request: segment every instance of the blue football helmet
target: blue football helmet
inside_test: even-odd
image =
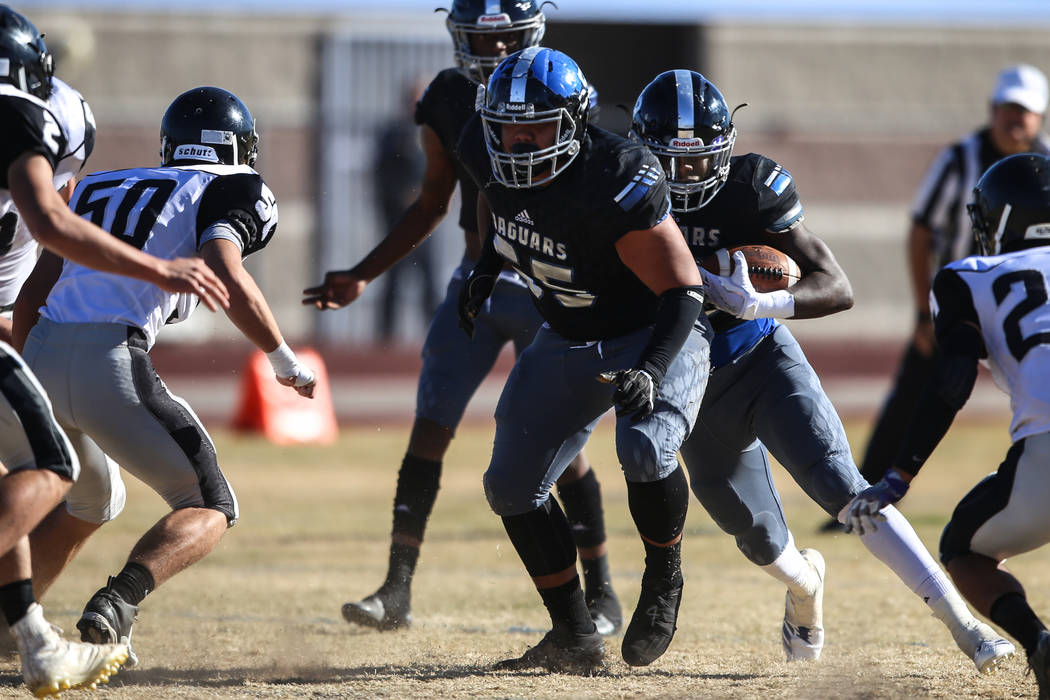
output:
[[[0,5],[0,62],[5,64],[0,80],[11,84],[22,91],[27,92],[42,100],[46,100],[52,91],[53,59],[43,40],[43,36],[27,18],[6,5]]]
[[[508,53],[539,45],[545,33],[545,16],[536,0],[454,0],[448,14],[446,25],[453,39],[454,55],[457,66],[479,82],[484,83],[505,56],[495,52],[495,48],[482,46],[484,42],[500,38],[504,41]]]
[[[495,179],[508,188],[530,188],[549,182],[566,169],[579,152],[587,123],[592,91],[577,64],[564,53],[544,47],[531,47],[508,57],[498,65],[479,101],[485,141]],[[502,125],[522,123],[554,124],[554,143],[550,147],[529,149],[527,145],[517,144],[505,150],[502,135]]]
[[[973,191],[972,201],[967,207],[978,249],[984,255],[996,255],[1035,246],[1050,245],[1050,158],[1034,153],[1011,155],[995,163],[979,179]]]
[[[687,70],[671,70],[660,74],[642,90],[634,106],[630,136],[645,144],[661,162],[671,191],[672,209],[681,212],[696,211],[711,201],[727,180],[736,133],[726,101],[716,87],[699,73]]]

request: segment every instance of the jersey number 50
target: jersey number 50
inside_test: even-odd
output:
[[[165,204],[176,187],[176,181],[171,179],[146,179],[136,180],[132,178],[133,184],[125,188],[124,184],[129,179],[119,179],[94,182],[84,187],[74,210],[79,215],[89,214],[91,222],[123,239],[135,248],[142,249]],[[120,203],[113,214],[111,220],[107,221],[106,210],[113,197],[120,197]],[[127,230],[131,219],[136,222],[132,231]],[[101,191],[111,191],[104,195],[94,196]],[[150,197],[146,198],[146,193],[151,191]]]

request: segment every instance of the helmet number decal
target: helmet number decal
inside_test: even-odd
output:
[[[93,182],[85,186],[73,210],[80,216],[90,215],[90,221],[124,240],[135,248],[143,249],[164,206],[175,189],[177,182],[172,179],[145,179],[128,178]],[[120,203],[107,217],[110,201],[119,197]],[[127,231],[132,221],[135,228]],[[123,186],[130,181],[130,187]]]
[[[1048,302],[1048,296],[1045,278],[1039,270],[1018,270],[1004,274],[994,280],[992,288],[997,306],[1001,305],[1008,295],[1013,291],[1015,283],[1021,283],[1024,297],[1006,316],[1003,321],[1003,329],[1007,344],[1013,357],[1020,363],[1029,351],[1040,345],[1050,345],[1050,333],[1042,332],[1025,337],[1022,332],[1021,321],[1024,316]]]

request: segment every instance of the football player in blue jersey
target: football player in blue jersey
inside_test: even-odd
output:
[[[748,244],[766,244],[787,253],[800,267],[804,276],[791,289],[760,293],[752,288],[742,254],[736,252],[734,273],[723,277],[701,270],[715,334],[711,347],[711,374],[694,430],[681,449],[694,493],[722,529],[735,537],[739,548],[753,563],[788,586],[782,640],[788,660],[818,659],[823,645],[822,600],[825,564],[818,551],[796,549],[770,476],[768,450],[813,500],[843,523],[852,500],[869,487],[855,466],[840,419],[795,338],[777,319],[821,317],[852,307],[852,288],[828,246],[803,224],[804,214],[792,176],[779,164],[757,153],[733,156],[736,131],[728,104],[716,86],[694,70],[670,70],[659,75],[642,90],[634,108],[630,136],[647,145],[660,161],[669,180],[673,213],[697,262],[718,251]],[[974,617],[902,515],[888,506],[883,527],[858,529],[862,543],[908,585],[950,630],[956,642],[983,673],[1014,652],[1012,645]]]
[[[524,655],[497,664],[497,669],[543,668],[592,674],[604,665],[604,646],[587,611],[577,571],[571,529],[550,490],[612,404],[616,406],[616,448],[627,483],[629,506],[646,553],[639,602],[622,640],[622,656],[628,664],[644,667],[660,657],[673,639],[682,590],[680,547],[688,499],[686,478],[677,460],[677,450],[692,427],[706,380],[710,326],[701,312],[700,276],[669,209],[667,184],[658,162],[643,146],[589,124],[588,88],[575,61],[559,51],[534,46],[505,58],[490,78],[481,110],[463,129],[458,146],[461,160],[479,189],[477,221],[484,231],[484,250],[461,292],[460,315],[465,331],[477,334],[479,314],[506,263],[523,278],[545,323],[517,361],[497,406],[493,454],[483,481],[488,502],[503,524],[551,617],[552,630]]]
[[[963,594],[977,609],[1022,643],[1038,687],[1039,700],[1050,700],[1050,631],[1028,604],[1023,584],[1005,568],[1006,559],[1050,543],[1050,480],[1045,473],[1050,456],[1050,363],[1050,247],[1050,157],[1030,153],[1010,156],[992,165],[978,180],[968,207],[978,254],[944,266],[933,279],[931,299],[939,356],[915,406],[914,417],[893,465],[880,482],[858,495],[849,513],[849,523],[857,528],[882,527],[887,508],[902,498],[972,392],[980,362],[986,362],[997,385],[1010,395],[1013,414],[1010,429],[1012,445],[997,471],[980,481],[958,504],[940,539],[940,558]]]
[[[304,302],[323,310],[338,308],[356,300],[368,284],[413,250],[443,219],[453,192],[459,184],[462,204],[458,221],[466,239],[464,256],[431,323],[423,349],[423,368],[419,379],[415,418],[407,449],[399,471],[393,507],[393,524],[387,577],[377,591],[361,600],[346,603],[341,610],[346,621],[388,631],[410,625],[411,585],[427,523],[437,495],[445,455],[469,401],[507,343],[518,353],[531,341],[543,320],[533,306],[525,280],[513,270],[505,269],[475,322],[476,332],[470,340],[458,330],[456,305],[465,277],[480,255],[481,244],[476,217],[477,188],[464,171],[455,150],[461,128],[474,113],[478,86],[509,53],[541,43],[546,20],[536,0],[455,0],[448,12],[447,27],[452,37],[457,66],[438,73],[415,108],[425,154],[426,168],[419,195],[389,233],[363,260],[349,270],[327,272],[322,285],[305,290]],[[623,623],[620,605],[611,584],[599,482],[581,452],[558,481],[558,492],[570,520],[584,575],[587,604],[602,634],[615,633]],[[588,103],[596,101],[592,88],[587,86]]]

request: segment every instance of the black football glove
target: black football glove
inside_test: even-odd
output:
[[[613,383],[618,387],[613,395],[613,401],[616,407],[615,412],[617,416],[630,415],[633,421],[638,421],[652,413],[657,391],[657,383],[649,373],[641,369],[631,369],[600,373],[597,379],[604,383]]]
[[[472,339],[474,331],[474,320],[480,312],[482,306],[493,290],[497,279],[497,275],[483,274],[475,274],[473,270],[464,282],[459,295],[458,306],[459,326]]]

